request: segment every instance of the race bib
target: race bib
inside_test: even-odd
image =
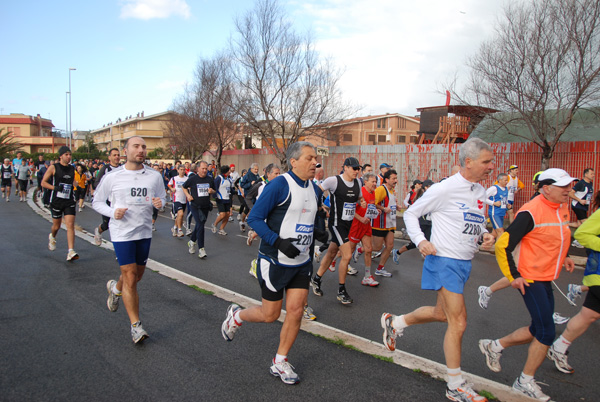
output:
[[[139,187],[130,188],[126,196],[126,201],[125,199],[127,205],[147,205],[151,204],[151,198],[147,188]]]
[[[11,175],[11,173],[7,171],[3,173],[3,178],[6,179],[10,179]]]
[[[313,235],[314,225],[310,224],[305,224],[297,223],[295,228],[296,240],[294,245],[301,253],[305,253],[311,245],[313,240]]]
[[[208,193],[209,187],[210,187],[208,183],[199,183],[201,184],[197,184],[197,191],[198,197],[208,197],[209,195],[209,191]]]
[[[590,191],[586,196],[585,198],[587,206],[588,205],[589,205],[591,201],[592,197],[592,193]]]
[[[397,206],[395,205],[391,205],[393,206],[390,206],[391,211],[390,212],[390,218],[393,224],[396,220],[396,212]]]
[[[507,207],[507,198],[503,197],[502,197],[500,201],[501,202],[501,206],[499,206],[503,209],[506,209]]]
[[[63,184],[61,189],[57,192],[57,197],[63,199],[70,199],[71,197],[72,188],[72,184]]]
[[[377,209],[375,204],[368,204],[367,207],[367,209],[365,213],[365,218],[370,219],[375,219],[379,215],[379,211]]]
[[[341,219],[345,221],[352,221],[355,215],[356,203],[353,203],[345,202],[343,207]]]
[[[477,244],[481,236],[484,232],[485,216],[471,212],[463,212],[463,229],[461,235],[461,241],[467,243],[473,243]]]

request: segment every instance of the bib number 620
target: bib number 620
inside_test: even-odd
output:
[[[147,188],[131,188],[131,196],[134,197],[146,197],[147,195]]]

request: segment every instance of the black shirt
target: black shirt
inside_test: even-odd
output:
[[[194,205],[200,208],[204,209],[208,209],[210,206],[210,194],[208,193],[208,189],[211,188],[215,191],[215,186],[214,181],[211,177],[207,176],[203,178],[195,174],[190,176],[183,185],[188,191],[193,198]]]

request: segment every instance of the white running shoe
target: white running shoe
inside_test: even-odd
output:
[[[184,237],[184,231],[183,233],[182,229],[178,229],[177,234],[178,237]]]
[[[171,230],[172,234],[173,237],[177,237],[177,228],[175,227],[174,226]]]
[[[375,259],[381,256],[382,252],[383,251],[379,251],[377,252],[372,252],[372,259]]]
[[[330,265],[328,269],[330,270],[328,271],[335,272],[336,270],[336,260],[334,259]]]
[[[385,347],[390,351],[395,351],[396,339],[398,336],[402,336],[403,332],[402,330],[395,330],[392,325],[393,320],[395,316],[388,313],[383,313],[381,317],[381,325],[384,331],[383,334],[383,342]]]
[[[240,229],[241,232],[245,232],[245,223],[240,221],[239,223]]]
[[[94,233],[94,241],[95,245],[100,246],[102,245],[102,237],[98,227],[96,227]]]
[[[356,247],[353,253],[352,258],[354,262],[354,263],[358,263],[358,258],[359,258],[361,254],[358,250],[358,247]]]
[[[226,318],[223,323],[221,329],[222,335],[224,339],[228,341],[232,341],[234,337],[236,332],[241,325],[241,323],[236,323],[234,316],[237,311],[241,310],[240,306],[234,303],[228,307]]]
[[[570,319],[570,317],[565,317],[556,312],[554,313],[553,314],[553,320],[555,324],[559,325],[567,323]]]
[[[303,319],[307,320],[312,321],[316,320],[316,315],[315,315],[313,310],[310,306],[306,305],[304,307]]]
[[[249,274],[255,278],[257,278],[257,258],[253,259],[251,263],[251,267],[249,271]]]
[[[228,234],[222,229],[221,228],[218,232],[219,235],[225,236]]]
[[[362,285],[368,286],[375,287],[379,285],[379,282],[375,280],[373,276],[372,275],[368,277],[364,277],[362,281],[361,282]]]
[[[48,249],[51,251],[54,251],[56,248],[56,241],[55,236],[54,238],[50,232],[49,237]]]
[[[118,282],[115,280],[109,280],[106,285],[106,288],[108,293],[107,306],[110,312],[116,312],[118,308],[119,305],[120,295],[115,294],[112,289],[113,289],[113,286]]]
[[[234,220],[234,219],[231,215],[228,219],[229,222],[233,222]]]
[[[79,256],[74,249],[70,249],[68,252],[66,260],[69,261],[73,261],[79,259]]]
[[[237,221],[241,221],[241,214],[238,214],[237,217]]]
[[[537,382],[533,379],[528,382],[521,382],[520,377],[515,380],[512,387],[513,391],[518,393],[540,401],[550,401],[550,396],[543,393],[540,387]]]
[[[348,265],[347,272],[348,275],[356,275],[358,274],[358,270],[357,269],[352,267],[353,266]]]
[[[198,251],[198,256],[200,259],[204,259],[207,255],[207,254],[204,248],[200,248]]]
[[[473,384],[468,383],[465,381],[455,389],[451,389],[447,387],[446,392],[446,397],[452,401],[463,402],[485,402],[489,401],[485,397],[480,395],[472,388]]]
[[[384,268],[380,268],[382,269],[376,269],[375,274],[376,275],[386,277],[391,277],[392,275],[393,274],[389,272]]]
[[[554,345],[551,345],[547,352],[547,358],[554,362],[556,368],[563,373],[570,374],[574,373],[574,369],[568,364],[567,358],[567,354],[559,352],[554,348]]]
[[[271,367],[270,366],[270,371],[273,376],[277,376],[286,384],[292,385],[297,384],[300,380],[298,375],[293,371],[294,367],[289,363],[287,359],[283,360],[282,362],[276,363],[273,358],[273,363]]]
[[[489,288],[485,286],[480,286],[478,289],[479,298],[478,302],[480,307],[483,309],[487,309],[488,305],[488,303],[491,297],[486,294],[486,290]]]
[[[567,297],[571,303],[573,305],[577,305],[576,304],[575,300],[582,295],[582,288],[580,285],[574,284],[569,284],[568,286],[568,290]]]
[[[571,245],[578,248],[584,248],[584,246],[580,244],[577,240],[574,240]]]
[[[143,328],[140,321],[137,322],[131,325],[131,333],[133,342],[137,344],[150,336],[147,333]]]
[[[211,230],[213,234],[216,233],[217,233],[217,229],[215,225],[213,224],[211,224]]]
[[[156,227],[154,223],[152,223],[152,231],[156,231]]]
[[[197,246],[196,242],[192,242],[191,240],[189,241],[188,242],[188,252],[191,254],[195,254],[196,250],[196,246]]]
[[[478,344],[480,351],[484,355],[486,359],[486,363],[489,369],[494,372],[500,372],[501,370],[500,359],[502,355],[502,352],[494,352],[491,347],[493,340],[487,339],[481,339]]]
[[[321,254],[321,252],[319,248],[315,248],[314,255],[314,260],[318,263],[320,262]]]
[[[186,236],[190,236],[193,232],[194,231],[190,228],[188,228],[185,233]]]
[[[248,233],[247,244],[249,246],[251,246],[254,239],[254,231],[250,230]]]

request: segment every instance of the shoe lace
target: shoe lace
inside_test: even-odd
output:
[[[289,375],[290,374],[294,374],[294,371],[292,370],[296,369],[286,360],[283,361],[278,363],[279,364],[281,368],[280,371],[284,372]]]

